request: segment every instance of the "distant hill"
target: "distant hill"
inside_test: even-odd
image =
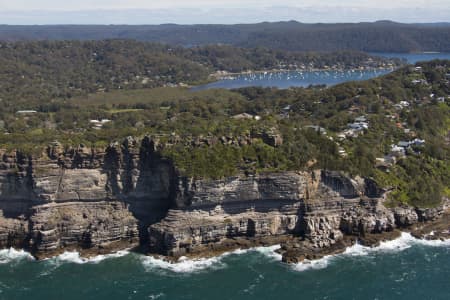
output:
[[[309,24],[291,21],[286,22],[228,25],[178,25],[174,24],[129,26],[125,25],[65,25],[43,26],[16,26],[0,25],[0,40],[6,41],[29,40],[91,40],[114,39],[135,39],[133,40],[159,42],[189,47],[193,46],[211,44],[227,44],[244,47],[265,47],[269,48],[299,51],[324,51],[353,50],[373,52],[408,52],[429,51],[450,52],[450,23],[418,24],[404,24],[387,21],[380,21],[372,23]]]

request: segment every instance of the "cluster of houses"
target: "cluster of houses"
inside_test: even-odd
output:
[[[363,134],[364,134],[364,130],[368,130],[369,128],[369,123],[366,117],[365,116],[361,116],[357,118],[356,118],[353,123],[349,123],[347,126],[347,129],[337,135],[338,139],[340,140],[344,140],[345,138],[352,137],[357,137]]]
[[[409,141],[401,141],[396,144],[392,144],[391,147],[389,154],[387,155],[383,158],[376,158],[378,168],[379,167],[386,167],[386,168],[394,164],[400,159],[406,157],[407,153],[407,150],[414,146],[418,147],[426,145],[425,144],[425,140],[417,138],[416,139]]]
[[[405,109],[403,108],[408,108],[410,105],[411,104],[407,101],[400,101],[399,103],[395,104],[394,103],[394,108],[400,110]]]
[[[396,144],[391,145],[391,154],[403,156],[406,155],[406,150],[412,147],[413,146],[422,146],[425,144],[425,140],[417,138],[416,139],[409,141],[401,141]]]

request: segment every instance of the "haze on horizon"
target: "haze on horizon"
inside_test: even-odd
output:
[[[220,24],[253,23],[267,21],[281,21],[294,20],[306,23],[316,23],[367,22],[379,20],[389,20],[408,23],[450,22],[450,6],[447,0],[324,0],[319,3],[315,0],[305,0],[300,2],[295,0],[208,0],[173,0],[159,1],[137,0],[79,0],[75,2],[67,2],[55,0],[0,0],[0,19],[2,24],[20,25],[39,24],[157,24],[167,23],[188,24]]]

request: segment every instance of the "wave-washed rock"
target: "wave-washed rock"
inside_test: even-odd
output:
[[[122,143],[111,144],[104,149],[95,149],[81,145],[75,148],[64,148],[58,143],[51,144],[41,156],[27,156],[17,152],[0,152],[0,248],[9,247],[25,248],[38,257],[50,256],[69,249],[76,249],[88,254],[101,253],[139,246],[143,250],[173,257],[185,255],[200,255],[231,248],[282,243],[287,261],[296,261],[308,248],[311,255],[327,249],[339,248],[349,242],[348,236],[363,238],[382,233],[392,233],[397,227],[408,227],[426,222],[435,222],[440,219],[446,208],[418,209],[408,207],[386,208],[383,204],[385,194],[372,180],[360,178],[351,178],[340,173],[323,170],[269,173],[250,176],[241,175],[220,180],[197,179],[180,176],[172,162],[161,157],[158,152],[158,142],[148,137],[138,140],[129,137]]]

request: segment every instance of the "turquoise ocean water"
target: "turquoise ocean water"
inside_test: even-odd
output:
[[[195,261],[187,260],[174,264],[137,254],[124,252],[109,256],[102,256],[89,260],[80,259],[77,253],[66,253],[58,257],[44,261],[34,261],[26,253],[3,249],[0,253],[0,299],[94,299],[98,300],[131,299],[333,299],[450,299],[450,241],[429,242],[416,240],[408,234],[404,234],[398,240],[383,243],[380,247],[371,249],[357,245],[350,248],[343,254],[327,257],[318,261],[292,265],[283,264],[279,255],[274,252],[274,247],[235,251],[216,258]]]

